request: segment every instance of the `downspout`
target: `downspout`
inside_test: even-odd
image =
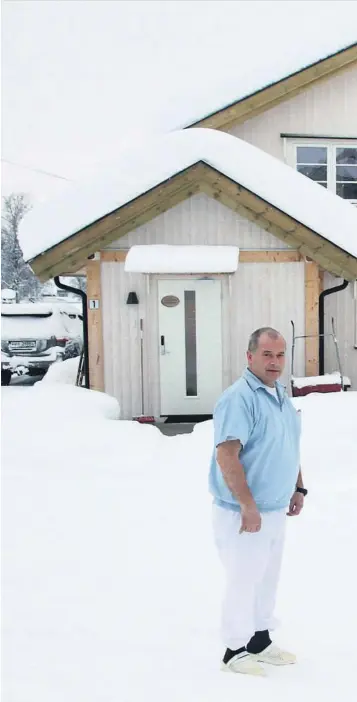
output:
[[[54,281],[58,288],[68,291],[80,296],[82,300],[83,333],[84,351],[84,364],[85,386],[88,390],[90,388],[89,375],[89,353],[88,330],[87,302],[87,296],[85,292],[79,289],[65,284],[61,282],[59,276],[55,276]]]
[[[332,294],[346,289],[350,281],[344,280],[342,284],[325,290],[319,295],[319,375],[324,375],[325,370],[324,367],[324,354],[325,356],[324,333],[325,326],[324,321],[324,315],[325,311],[324,306],[325,297]]]
[[[357,349],[357,280],[355,280],[354,285],[354,348]]]

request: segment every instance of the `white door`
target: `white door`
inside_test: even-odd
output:
[[[173,280],[159,280],[158,286],[159,296],[159,335],[160,359],[161,415],[189,415],[212,414],[215,403],[222,391],[222,342],[221,319],[221,281],[216,279],[184,279]]]

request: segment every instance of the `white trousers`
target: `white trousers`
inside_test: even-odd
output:
[[[225,647],[236,650],[246,645],[256,631],[273,630],[275,626],[274,612],[277,589],[280,574],[286,523],[286,509],[272,512],[262,513],[262,524],[260,532],[239,534],[241,514],[213,504],[213,524],[214,538],[220,558],[225,570],[226,584],[222,610],[222,637]]]

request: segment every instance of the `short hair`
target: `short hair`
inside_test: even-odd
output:
[[[248,351],[252,353],[256,351],[258,347],[260,338],[262,334],[266,333],[270,338],[275,340],[282,336],[278,331],[273,328],[269,327],[264,327],[256,330],[252,333],[249,339],[248,347]]]

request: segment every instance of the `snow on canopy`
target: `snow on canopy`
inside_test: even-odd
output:
[[[95,180],[68,189],[60,198],[38,206],[26,215],[20,228],[20,242],[26,260],[30,260],[84,228],[148,191],[174,175],[198,162],[204,162],[352,255],[357,257],[357,210],[352,205],[264,151],[232,135],[211,129],[196,128],[175,131],[150,141],[147,146],[128,150],[110,170],[99,173]]]
[[[236,271],[238,266],[239,251],[238,247],[230,246],[214,246],[200,245],[196,246],[164,245],[137,245],[130,248],[125,263],[125,272],[154,273],[231,273]]]

